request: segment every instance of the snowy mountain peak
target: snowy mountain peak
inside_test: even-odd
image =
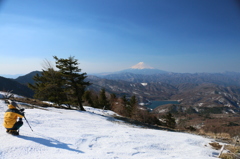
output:
[[[131,69],[155,69],[152,67],[147,65],[143,62],[139,62],[139,63],[131,67]]]

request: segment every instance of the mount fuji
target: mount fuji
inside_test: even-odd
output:
[[[153,67],[149,66],[143,62],[139,62],[139,63],[131,67],[131,69],[155,69]]]
[[[157,69],[148,65],[143,62],[139,62],[139,63],[133,66],[128,69],[126,69],[118,72],[121,73],[127,73],[142,74],[146,75],[159,74],[165,74],[169,72],[166,71],[162,71],[164,70]]]

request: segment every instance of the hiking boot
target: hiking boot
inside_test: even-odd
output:
[[[19,135],[19,132],[16,130],[9,130],[9,133],[13,135]]]

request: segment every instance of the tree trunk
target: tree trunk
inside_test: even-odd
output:
[[[86,111],[83,106],[81,102],[80,101],[79,110],[84,111]]]
[[[82,103],[82,99],[78,96],[77,100],[78,99],[79,108],[78,109],[82,111],[86,111],[83,106]]]

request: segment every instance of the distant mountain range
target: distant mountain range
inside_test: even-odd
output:
[[[87,88],[95,91],[99,91],[104,87],[107,93],[114,93],[119,96],[125,95],[129,97],[133,95],[137,97],[139,102],[142,102],[158,100],[178,100],[182,109],[189,107],[197,111],[199,107],[221,107],[221,109],[217,109],[227,112],[240,112],[240,73],[229,72],[221,73],[197,73],[193,74],[187,73],[172,73],[156,69],[146,65],[144,63],[140,63],[128,69],[119,72],[115,72],[107,75],[97,75],[99,76],[88,75],[87,80],[94,84]],[[28,83],[34,83],[32,78],[38,73],[42,73],[39,71],[35,71],[19,77],[14,80],[1,77],[0,80],[0,90],[14,90],[14,93],[32,98],[33,92],[25,85]],[[156,73],[152,72],[156,71]]]
[[[240,73],[233,72],[215,73],[177,73],[169,72],[158,69],[152,68],[154,67],[149,66],[142,62],[141,62],[137,64],[128,69],[116,72],[100,74],[95,74],[95,76],[100,77],[104,79],[115,80],[120,80],[129,82],[140,83],[146,83],[161,82],[169,84],[174,85],[185,83],[200,84],[207,83],[211,83],[224,86],[240,86]]]
[[[20,76],[15,79],[2,77],[0,75],[0,91],[12,91],[12,93],[18,94],[27,97],[32,98],[34,94],[33,90],[28,87],[27,84],[30,83],[34,83],[33,76],[34,76],[38,73],[42,73],[39,71],[34,71],[30,73],[22,76]]]
[[[14,79],[18,77],[24,75],[22,74],[17,74],[13,75],[9,74],[0,74],[1,77],[9,78]]]
[[[29,88],[25,85],[18,82],[12,79],[6,78],[0,76],[0,91],[4,91],[8,92],[9,91],[13,91],[11,92],[17,94],[27,97],[33,97],[33,93],[35,93]]]
[[[137,74],[124,72],[122,73],[110,74],[102,76],[99,76],[99,77],[112,80],[121,80],[130,82],[141,83],[164,82],[162,83],[172,84],[176,85],[177,84],[188,83],[199,84],[208,83],[212,83],[224,86],[240,86],[240,73],[197,73],[193,74],[187,73],[175,73],[155,74],[147,75],[141,74]]]
[[[16,81],[22,84],[27,85],[28,83],[32,83],[30,84],[34,83],[33,77],[37,74],[41,74],[41,72],[39,71],[35,71],[28,73],[28,74],[17,77],[15,80]]]
[[[185,83],[200,84],[207,83],[211,83],[224,86],[240,86],[240,73],[233,72],[215,73],[177,73],[169,72],[153,68],[153,67],[149,66],[142,62],[141,62],[137,64],[128,69],[116,72],[101,74],[96,74],[94,75],[105,79],[114,80],[119,80],[137,83],[146,83],[161,82],[169,84],[174,85]]]
[[[100,77],[102,77],[106,75],[118,74],[127,73],[139,74],[144,75],[162,74],[165,74],[169,72],[158,69],[155,69],[155,68],[148,65],[143,62],[139,62],[139,63],[133,66],[128,69],[123,70],[115,72],[105,73],[93,74]]]
[[[90,76],[88,78],[94,85],[90,88],[97,90],[101,88],[105,88],[107,92],[130,96],[135,94],[140,102],[144,102],[154,100],[176,100],[180,102],[180,104],[176,106],[170,104],[167,106],[170,111],[175,111],[204,112],[223,113],[240,112],[240,73],[231,72],[219,73],[174,73],[156,69],[141,62],[128,69],[117,72],[109,73],[104,75]],[[162,108],[156,108],[155,112],[160,113]]]

